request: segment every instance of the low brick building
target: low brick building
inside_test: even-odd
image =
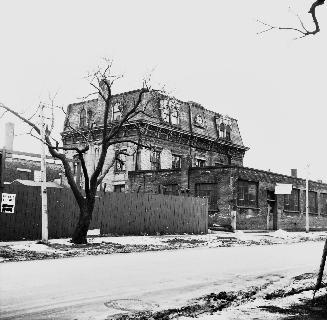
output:
[[[306,187],[305,180],[292,176],[288,176],[270,172],[232,165],[219,165],[221,166],[199,168],[186,166],[182,169],[151,171],[139,171],[129,172],[129,192],[144,192],[174,194],[184,194],[183,190],[187,190],[187,194],[195,196],[208,197],[209,201],[209,212],[211,223],[229,226],[231,222],[231,211],[235,210],[237,214],[237,229],[276,229],[280,228],[288,230],[304,230],[305,226]],[[309,181],[309,201],[310,229],[327,229],[327,184]],[[292,184],[292,193],[288,195],[275,195],[275,183]]]
[[[40,181],[41,175],[41,168],[40,164],[41,158],[40,154],[29,153],[25,152],[17,151],[8,151],[4,152],[5,148],[0,151],[0,164],[1,162],[0,171],[0,175],[2,183],[10,183],[16,180],[25,180]],[[60,161],[48,156],[46,160],[47,166],[47,181],[55,181],[60,182],[62,175],[63,171],[62,166]]]

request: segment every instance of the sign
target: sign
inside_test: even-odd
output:
[[[285,184],[277,183],[275,187],[275,194],[291,194],[292,190],[292,184]]]
[[[1,210],[2,213],[14,213],[15,204],[15,200],[16,194],[14,194],[2,193]]]

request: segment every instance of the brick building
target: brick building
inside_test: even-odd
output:
[[[244,146],[236,119],[211,111],[194,102],[184,102],[168,96],[152,92],[144,94],[142,105],[152,117],[140,113],[133,121],[142,127],[142,139],[151,145],[153,149],[137,148],[131,143],[120,143],[108,150],[107,161],[113,158],[117,149],[127,151],[130,155],[121,157],[122,162],[118,162],[111,168],[104,181],[107,191],[119,191],[176,194],[184,194],[209,198],[209,212],[212,223],[231,225],[231,210],[237,210],[237,227],[241,229],[303,229],[305,224],[305,181],[296,177],[295,172],[290,176],[243,167],[243,157],[248,148]],[[69,105],[67,111],[66,124],[62,137],[65,146],[80,146],[82,142],[76,133],[77,129],[92,128],[95,141],[101,137],[104,106],[101,98]],[[327,184],[310,181],[309,188],[310,226],[316,228],[327,228]],[[139,91],[135,90],[113,96],[110,112],[110,122],[114,122],[122,116],[138,96]],[[122,136],[138,142],[140,137],[132,122],[124,127]],[[87,167],[91,172],[99,153],[98,147],[94,144],[86,156]],[[276,195],[274,191],[277,183],[293,184],[292,195]],[[78,165],[74,165],[76,174],[79,174]],[[121,107],[123,101],[125,107],[124,111]]]
[[[271,229],[304,230],[305,226],[306,196],[306,185],[305,180],[296,177],[296,173],[293,170],[293,176],[289,176],[235,165],[222,165],[218,167],[206,167],[202,168],[190,167],[179,169],[160,170],[155,172],[151,171],[139,171],[129,172],[129,187],[131,192],[142,192],[174,194],[180,194],[181,187],[189,190],[189,194],[202,197],[209,197],[209,214],[211,223],[227,226],[231,224],[231,210],[237,211],[237,229]],[[309,203],[310,229],[327,229],[327,184],[319,182],[309,181]],[[292,193],[288,195],[275,195],[275,187],[277,183],[292,184]]]
[[[133,123],[124,126],[123,136],[133,141],[141,140],[152,146],[151,150],[147,148],[138,148],[132,143],[122,143],[109,148],[107,158],[108,163],[114,156],[116,149],[125,150],[128,154],[120,157],[123,162],[117,162],[110,170],[103,182],[106,186],[107,191],[124,191],[127,185],[129,171],[144,170],[178,169],[186,160],[192,166],[201,167],[228,164],[242,166],[244,154],[247,149],[243,144],[237,121],[230,117],[216,113],[205,108],[198,103],[181,101],[154,91],[144,94],[141,107],[145,109],[147,114],[140,113],[133,119]],[[94,99],[85,102],[70,104],[67,109],[67,113],[64,130],[62,134],[64,146],[79,146],[83,143],[76,131],[92,126],[95,141],[101,137],[104,107],[102,99]],[[116,121],[130,108],[139,95],[139,89],[113,96],[110,111],[110,122]],[[94,163],[99,155],[99,147],[94,143],[86,156],[86,163],[90,173],[94,167]],[[135,128],[136,124],[142,131],[142,136]],[[74,165],[75,173],[79,175],[77,165]],[[123,104],[125,109],[121,110]]]
[[[41,175],[41,169],[40,165],[41,161],[41,157],[40,154],[29,153],[25,152],[17,151],[9,151],[4,149],[0,151],[0,164],[1,162],[0,171],[0,175],[2,183],[11,183],[16,180],[21,180],[40,181]],[[46,160],[47,166],[47,181],[57,181],[59,184],[63,172],[61,162],[52,158],[48,156]]]
[[[38,182],[41,178],[41,155],[39,154],[17,151],[13,151],[14,135],[14,124],[9,122],[5,124],[5,144],[3,149],[0,149],[0,186],[6,183],[7,184],[11,183],[16,180],[25,181],[25,180]],[[61,161],[48,156],[46,157],[47,169],[47,181],[55,181],[60,183],[63,171]]]

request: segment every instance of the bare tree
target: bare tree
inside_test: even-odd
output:
[[[86,237],[92,217],[98,187],[102,182],[107,173],[116,161],[121,162],[120,155],[126,154],[126,150],[117,150],[114,157],[108,162],[106,159],[109,147],[115,145],[123,143],[131,143],[134,145],[149,148],[152,146],[142,143],[141,139],[131,139],[127,137],[120,137],[125,126],[131,123],[136,116],[141,113],[151,117],[147,112],[142,100],[145,93],[152,92],[156,93],[149,86],[149,80],[144,80],[142,88],[138,91],[137,98],[131,103],[122,103],[122,118],[118,121],[110,121],[109,111],[112,106],[112,91],[114,82],[122,77],[113,75],[111,71],[112,62],[106,59],[106,64],[104,68],[99,68],[93,73],[88,76],[89,82],[95,91],[90,95],[95,94],[104,102],[104,108],[101,126],[102,130],[101,138],[96,142],[100,149],[99,157],[96,160],[93,172],[89,172],[86,165],[85,156],[94,142],[93,129],[92,127],[83,130],[75,128],[68,123],[69,129],[81,138],[82,142],[79,146],[59,146],[59,142],[52,138],[53,123],[47,127],[45,137],[45,142],[51,155],[62,162],[66,178],[76,200],[80,210],[79,218],[72,236],[72,242],[78,244],[88,243]],[[41,131],[40,127],[28,118],[23,116],[0,102],[0,107],[4,109],[4,113],[8,112],[14,115],[32,128],[30,134],[41,140]],[[80,163],[84,179],[84,190],[76,183],[71,166],[71,158],[67,157],[67,152],[73,152]],[[138,136],[140,137],[142,133],[142,128],[137,126]],[[35,132],[37,136],[33,135]]]
[[[296,39],[304,38],[310,35],[314,35],[320,32],[320,27],[319,22],[316,15],[316,9],[320,6],[325,5],[325,0],[317,0],[313,1],[308,12],[311,16],[314,23],[314,29],[310,30],[304,25],[304,23],[298,14],[296,14],[300,24],[300,28],[290,27],[286,27],[274,26],[270,24],[264,22],[260,20],[256,20],[266,28],[257,34],[261,34],[273,30],[288,30],[297,32],[300,35]],[[314,298],[317,291],[322,287],[322,283],[323,275],[325,267],[327,254],[327,240],[326,238],[323,251],[320,265],[314,292],[313,297]]]
[[[309,28],[305,26],[305,25],[299,14],[296,14],[297,17],[299,21],[299,27],[285,27],[272,25],[262,21],[263,20],[256,20],[266,28],[256,34],[260,34],[273,30],[286,30],[295,31],[299,35],[296,39],[302,38],[306,37],[310,35],[314,35],[320,32],[320,27],[319,22],[316,15],[316,9],[320,6],[324,5],[325,4],[325,0],[317,0],[312,3],[308,12],[310,14],[314,24],[314,29],[309,30]]]

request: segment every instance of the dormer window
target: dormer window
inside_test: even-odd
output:
[[[231,140],[231,128],[228,124],[226,127],[226,138],[227,140]]]
[[[179,107],[174,101],[170,100],[161,100],[160,103],[161,117],[164,122],[174,125],[178,125],[180,121],[179,116]]]
[[[86,127],[86,110],[84,108],[81,110],[80,117],[80,127]]]
[[[232,121],[229,117],[225,116],[220,116],[216,118],[216,122],[218,137],[223,139],[230,140],[231,140],[231,127]]]
[[[113,106],[112,111],[112,121],[120,121],[122,117],[122,107],[120,103],[117,103]]]
[[[225,124],[222,122],[219,127],[219,137],[224,138],[225,138]]]

